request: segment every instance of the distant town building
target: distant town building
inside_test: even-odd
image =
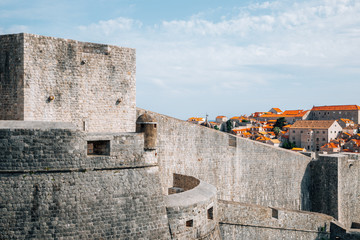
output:
[[[329,143],[324,144],[326,145],[321,146],[320,151],[328,153],[335,153],[340,152],[341,148],[340,145],[333,142],[329,142]]]
[[[274,114],[281,114],[282,112],[283,111],[278,108],[272,108],[268,111]]]
[[[298,121],[293,124],[290,128],[289,133],[289,141],[294,142],[297,147],[305,148],[309,151],[320,151],[320,147],[324,145],[337,137],[341,133],[342,129],[338,122],[335,120],[321,120],[317,121],[305,120],[301,120],[303,121]]]
[[[186,121],[197,124],[200,124],[206,121],[204,120],[206,119],[202,118],[196,117],[192,117],[190,118]]]
[[[217,116],[216,118],[216,122],[221,124],[222,123],[227,121],[228,120],[226,116]]]
[[[276,120],[279,118],[283,117],[286,119],[287,123],[291,124],[299,120],[305,120],[307,117],[309,113],[309,111],[305,110],[287,110],[279,114],[275,114],[271,112],[264,113],[255,118],[259,121],[264,121],[266,122],[270,120]]]
[[[353,121],[357,124],[360,124],[360,120],[359,116],[360,112],[360,107],[357,105],[334,105],[332,106],[315,106],[312,108],[308,118],[310,120],[333,120],[342,119],[340,118],[348,119]]]

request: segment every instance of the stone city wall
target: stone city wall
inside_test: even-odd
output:
[[[301,211],[294,211],[278,208],[273,208],[250,204],[247,204],[218,200],[219,218],[219,223],[221,234],[224,240],[227,239],[280,239],[327,239],[330,235],[330,223],[334,219],[331,217],[323,214]]]
[[[23,56],[24,50],[23,48],[24,42],[22,33],[17,35],[6,35],[0,36],[0,120],[23,120],[24,116],[23,80],[24,78],[24,67]]]
[[[46,122],[0,121],[0,188],[2,192],[0,200],[0,239],[60,239],[64,238],[89,239],[170,239],[164,199],[162,193],[158,167],[156,161],[155,151],[144,152],[144,134],[128,133],[111,135],[97,134],[91,134],[87,135],[77,129],[71,123]],[[87,140],[105,140],[109,140],[111,150],[108,156],[88,156],[86,151],[87,145]]]
[[[218,199],[250,203],[268,206],[274,206],[292,209],[308,209],[308,191],[309,177],[307,166],[311,159],[303,155],[246,139],[240,138],[218,131],[152,112],[147,112],[156,118],[158,123],[158,155],[164,194],[167,194],[168,188],[173,186],[173,173],[193,176],[215,186],[218,190]],[[144,114],[145,110],[138,109],[138,115]]]
[[[311,173],[310,201],[311,203],[311,211],[316,212],[323,213],[332,216],[338,220],[338,158],[334,155],[322,155],[316,160],[311,161],[310,165]]]
[[[360,223],[360,185],[359,181],[360,177],[360,160],[358,154],[336,154],[328,155],[320,155],[317,160],[312,161],[310,165],[312,182],[310,192],[311,211],[318,212],[330,215],[336,218],[346,228],[350,228],[353,222]]]
[[[339,220],[345,227],[350,228],[353,222],[360,224],[360,159],[358,154],[346,154],[348,158],[339,157],[339,180],[338,184],[339,192]]]
[[[80,172],[21,173],[21,174],[0,173],[0,188],[2,192],[0,200],[0,239],[170,239],[164,201],[160,186],[157,167],[148,167],[148,168],[92,171]]]
[[[190,190],[183,192],[165,196],[166,207],[169,224],[169,227],[172,239],[221,239],[219,233],[217,226],[218,225],[217,208],[217,201],[216,188],[213,186],[204,182],[200,181],[196,187]],[[182,177],[186,178],[189,176],[184,176]]]
[[[7,105],[7,109],[21,108],[15,112],[1,113],[1,119],[13,120],[22,119],[28,121],[48,121],[73,122],[78,128],[87,132],[135,132],[136,98],[135,80],[136,76],[135,49],[124,48],[113,46],[75,41],[29,34],[0,36],[0,43],[6,43],[5,50],[0,51],[1,82],[7,82],[2,89],[0,102]],[[16,101],[22,103],[16,105]]]

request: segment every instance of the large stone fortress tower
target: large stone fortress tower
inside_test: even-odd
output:
[[[0,239],[244,239],[337,239],[360,239],[360,160],[358,156],[332,155],[313,158],[186,122],[156,113],[137,108],[135,102],[135,53],[133,49],[25,34],[0,36]]]
[[[135,113],[136,109],[135,96],[135,77],[136,71],[135,50],[106,45],[88,43],[27,34],[18,34],[16,35],[5,35],[0,38],[0,81],[1,85],[0,92],[0,120],[49,121],[73,122],[77,128],[89,132],[135,132]]]

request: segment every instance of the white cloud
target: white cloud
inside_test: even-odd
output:
[[[197,14],[187,19],[165,21],[149,26],[134,19],[120,18],[103,21],[86,26],[79,27],[80,34],[94,37],[97,42],[108,42],[119,45],[126,45],[137,49],[137,86],[141,93],[146,88],[157,92],[155,99],[167,97],[169,105],[172,101],[182,101],[186,105],[185,97],[196,97],[205,98],[209,94],[231,98],[235,101],[239,98],[239,90],[243,98],[253,98],[256,93],[279,95],[277,104],[281,103],[284,97],[291,99],[301,97],[301,91],[285,90],[294,87],[305,89],[320,77],[324,81],[333,76],[341,76],[344,72],[357,74],[360,67],[360,44],[360,2],[356,1],[320,0],[303,2],[281,1],[258,3],[240,9],[237,15],[229,16],[225,13],[218,19],[207,18],[206,13]],[[139,97],[137,101],[141,104],[148,104]],[[350,71],[344,70],[344,66],[352,66]],[[316,69],[322,69],[321,73]]]
[[[132,19],[120,17],[119,18],[107,20],[105,21],[100,21],[87,26],[79,26],[79,30],[85,32],[95,32],[103,34],[105,34],[105,36],[109,36],[115,33],[122,32],[131,31],[134,29],[141,28],[143,24],[139,21]]]

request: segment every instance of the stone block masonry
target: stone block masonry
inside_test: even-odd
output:
[[[237,137],[215,130],[193,124],[152,112],[147,112],[157,119],[158,125],[158,155],[164,194],[173,186],[173,173],[192,176],[213,185],[217,188],[218,199],[228,200],[268,206],[275,206],[298,210],[309,210],[308,186],[309,182],[308,166],[310,159],[304,155],[253,141]],[[144,114],[145,110],[138,109],[138,115]]]
[[[88,134],[78,130],[72,123],[46,122],[9,121],[0,121],[0,239],[158,239],[170,239],[167,216],[164,198],[162,194],[158,167],[154,151],[144,152],[144,134],[133,133],[101,134]],[[86,150],[87,140],[106,140],[110,142],[110,151],[108,156],[88,156]]]
[[[24,71],[24,61],[23,57],[24,51],[23,47],[24,43],[23,34],[17,35],[6,35],[0,36],[0,120],[24,120],[24,95],[23,91]]]
[[[1,49],[0,56],[0,73],[2,86],[0,103],[4,106],[0,112],[0,120],[54,121],[74,123],[78,128],[87,132],[135,132],[136,102],[135,98],[136,92],[135,88],[136,76],[135,49],[98,44],[88,43],[29,34],[0,36]]]
[[[52,173],[0,174],[0,187],[1,191],[0,206],[0,239],[142,239],[170,239],[167,222],[164,200],[160,190],[158,174],[155,166],[151,168],[78,172]]]

